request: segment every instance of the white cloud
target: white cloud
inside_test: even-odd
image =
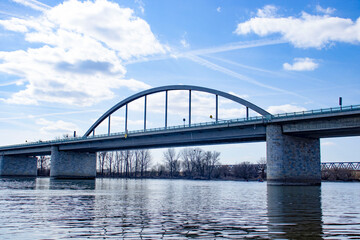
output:
[[[15,93],[6,101],[10,103],[27,104],[36,104],[43,101],[48,102],[81,105],[90,105],[103,100],[112,98],[114,94],[112,88],[126,87],[135,90],[149,88],[150,86],[142,82],[133,79],[125,80],[126,71],[124,61],[142,58],[150,55],[167,53],[168,48],[159,43],[146,21],[134,15],[133,9],[121,8],[118,4],[103,0],[82,2],[75,0],[70,0],[43,12],[42,16],[26,19],[12,18],[8,20],[0,20],[0,24],[8,30],[23,33],[27,42],[34,43],[41,43],[41,47],[9,52],[0,52],[0,71],[8,74],[17,76],[23,80],[25,89]]]
[[[137,3],[140,10],[143,15],[145,11],[145,6],[144,8],[145,5],[143,1],[141,0],[135,0],[135,3]]]
[[[216,11],[220,13],[221,11],[221,7],[219,7],[221,6],[217,7]]]
[[[329,7],[325,9],[323,8],[319,5],[318,6],[317,4],[316,9],[317,12],[329,15],[335,12],[336,10],[337,9],[331,8]]]
[[[303,48],[308,48],[313,47],[318,48],[322,48],[331,43],[338,42],[342,42],[354,44],[358,44],[360,41],[360,17],[355,22],[350,19],[348,19],[337,17],[333,17],[326,15],[322,16],[316,15],[312,15],[302,12],[301,17],[279,17],[275,16],[274,9],[270,10],[265,8],[258,12],[259,15],[245,22],[238,24],[235,33],[241,35],[252,33],[262,36],[273,34],[280,34],[286,40],[296,47]]]
[[[50,134],[52,135],[68,133],[72,133],[78,129],[80,128],[75,124],[70,122],[66,122],[62,120],[54,121],[50,121],[43,118],[39,118],[41,119],[36,120],[36,124],[42,126],[40,129],[41,133],[44,134]]]
[[[289,104],[284,104],[286,105],[272,106],[268,107],[267,110],[269,112],[272,114],[288,113],[297,112],[306,111],[306,108]]]
[[[182,39],[180,41],[181,45],[185,48],[189,48],[190,46],[190,45],[187,40],[187,32],[183,32],[185,33],[182,35]]]
[[[180,40],[181,45],[185,48],[189,48],[190,44],[188,43],[186,39],[184,39],[184,38]]]
[[[277,8],[275,6],[271,5],[267,5],[262,9],[258,9],[257,14],[257,16],[262,18],[269,17],[274,17],[276,16]]]
[[[250,77],[248,77],[237,72],[235,72],[231,70],[216,64],[198,56],[190,54],[187,54],[186,57],[191,60],[215,71],[219,71],[220,72],[238,79],[255,85],[275,91],[276,91],[287,94],[299,96],[298,94],[279,88],[266,84],[260,82]]]
[[[12,0],[12,1],[23,5],[31,8],[35,10],[42,11],[44,11],[50,8],[49,6],[38,1],[34,0]]]
[[[123,127],[125,124],[125,117],[113,116],[111,118],[111,126],[116,127]],[[127,123],[130,125],[134,125],[138,127],[140,130],[144,123],[143,120],[134,120],[128,119]]]
[[[318,69],[318,63],[316,63],[314,59],[308,58],[295,58],[293,64],[285,63],[284,62],[283,67],[285,70],[294,71],[311,71],[316,69],[317,67]]]

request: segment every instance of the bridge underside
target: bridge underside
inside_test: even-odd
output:
[[[77,151],[94,152],[112,150],[140,149],[149,148],[149,149],[158,148],[192,146],[202,145],[221,144],[248,142],[257,142],[266,140],[266,129],[265,125],[255,124],[254,125],[236,126],[231,126],[220,128],[216,127],[198,130],[190,128],[186,131],[182,130],[166,131],[156,133],[148,132],[128,135],[126,138],[123,136],[118,136],[95,139],[84,143],[83,142],[75,144],[59,146],[59,150],[66,151]]]
[[[286,122],[281,124],[283,133],[295,136],[311,138],[322,138],[339,137],[356,136],[360,136],[360,116],[341,116],[343,117],[322,118],[310,120],[306,119],[302,121]]]

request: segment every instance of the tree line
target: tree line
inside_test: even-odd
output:
[[[221,165],[220,160],[220,152],[214,151],[205,151],[200,148],[184,148],[178,152],[173,148],[169,148],[164,151],[161,161],[153,164],[150,150],[127,150],[111,152],[99,152],[97,156],[97,176],[102,177],[115,177],[138,178],[174,178],[197,179],[223,179],[266,180],[266,163],[265,159],[261,159],[258,164],[252,164],[248,162],[244,162],[236,165]]]
[[[162,159],[154,164],[152,155],[150,149],[97,152],[97,177],[104,177],[141,178],[170,178],[203,179],[256,180],[266,180],[266,159],[262,158],[255,164],[248,162],[244,162],[232,165],[222,165],[220,162],[220,152],[214,151],[206,151],[200,148],[184,148],[177,152],[172,147],[163,151]],[[321,171],[322,180],[335,181],[347,181],[360,180],[360,172],[348,169],[336,168],[331,169],[325,169]],[[38,176],[50,176],[50,156],[38,156]]]
[[[97,155],[97,176],[123,177],[140,177],[140,178],[149,176],[148,172],[152,158],[150,150],[146,149],[141,149],[139,150],[126,150],[122,151],[100,152]]]
[[[174,178],[197,179],[241,179],[245,180],[266,179],[266,161],[262,158],[257,165],[246,162],[234,165],[222,165],[220,162],[220,152],[214,151],[205,151],[200,148],[185,148],[177,152],[172,147],[164,151],[161,161],[153,164],[153,158],[149,149],[113,151],[103,151],[97,153],[97,177],[111,177],[134,178]],[[39,156],[37,161],[38,167],[38,176],[50,176],[50,166],[51,156]]]

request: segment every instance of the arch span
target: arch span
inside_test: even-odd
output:
[[[170,85],[166,86],[158,87],[142,91],[127,98],[121,101],[115,105],[102,115],[88,130],[84,135],[85,138],[90,135],[94,131],[97,126],[113,113],[124,106],[127,106],[127,104],[142,97],[146,97],[148,95],[161,92],[165,92],[175,90],[184,90],[204,92],[216,95],[216,96],[220,96],[238,103],[258,113],[263,116],[267,116],[271,114],[263,109],[254,104],[234,95],[221,91],[209,88],[197,86],[189,85]]]

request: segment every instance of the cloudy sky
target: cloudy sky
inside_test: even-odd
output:
[[[118,102],[142,90],[165,85],[180,84],[198,85],[221,90],[241,97],[273,113],[290,112],[332,107],[338,106],[338,97],[343,97],[343,105],[360,105],[360,2],[356,0],[340,1],[260,1],[216,0],[212,1],[138,0],[125,1],[113,0],[82,1],[78,0],[1,0],[0,8],[0,146],[40,140],[53,139],[76,131],[78,135],[84,134],[97,118]],[[360,161],[360,138],[322,139],[322,161]],[[223,164],[245,161],[255,162],[265,155],[265,143],[202,147],[221,151]],[[185,92],[169,92],[169,125],[180,125],[187,116],[187,96]],[[214,113],[215,100],[212,95],[193,93],[193,122],[211,121],[209,115]],[[148,98],[148,128],[162,127],[164,123],[164,94],[156,94]],[[129,105],[129,131],[143,128],[143,103],[142,99]],[[220,98],[220,119],[227,119],[244,117],[244,108]],[[112,132],[124,132],[124,110],[120,109],[112,118]],[[106,123],[99,127],[99,133],[106,132]],[[154,158],[161,158],[161,150],[155,150]]]

